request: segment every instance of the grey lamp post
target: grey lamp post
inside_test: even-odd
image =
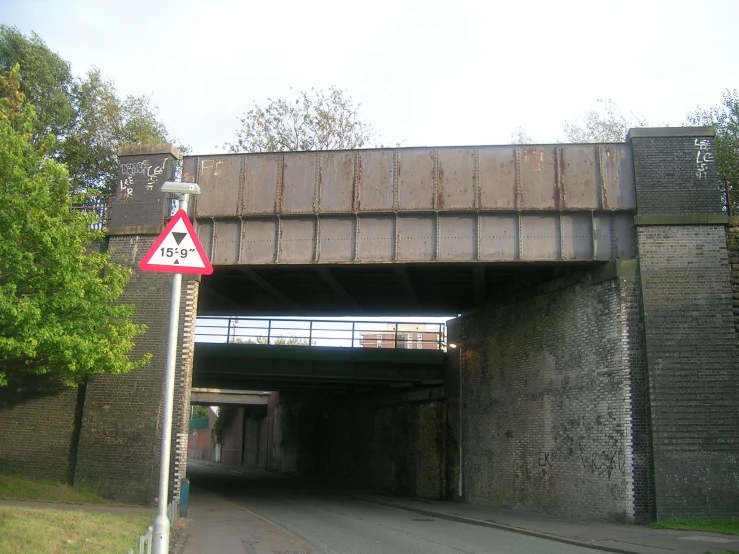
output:
[[[167,507],[169,475],[173,403],[179,317],[179,308],[181,293],[182,273],[175,273],[172,281],[170,315],[165,383],[159,482],[158,513],[155,519],[153,529],[153,554],[168,554],[171,523],[167,516]],[[196,195],[200,193],[200,188],[196,183],[173,182],[165,182],[160,191],[166,193],[178,193],[179,209],[187,212],[190,193]]]

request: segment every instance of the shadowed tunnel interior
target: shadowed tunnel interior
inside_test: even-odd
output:
[[[224,464],[294,475],[313,475],[332,483],[380,492],[434,498],[454,498],[456,487],[458,433],[456,397],[459,391],[458,352],[452,349],[419,350],[252,344],[221,338],[220,344],[196,341],[192,385],[200,390],[216,389],[273,391],[267,405],[229,404],[218,457]],[[202,277],[198,306],[198,316],[259,316],[383,318],[445,316],[451,319],[479,308],[488,302],[593,268],[598,262],[562,262],[554,263],[394,264],[315,266],[216,267],[213,275]],[[189,449],[192,457],[214,459],[213,446]]]
[[[202,277],[197,315],[269,315],[338,316],[414,316],[420,315],[451,316],[475,309],[485,302],[598,264],[603,262],[560,262],[541,262],[477,263],[361,264],[323,265],[235,266],[217,267],[212,275]]]

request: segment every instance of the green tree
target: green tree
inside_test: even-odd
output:
[[[332,86],[327,92],[320,90],[301,91],[294,100],[269,98],[266,107],[256,105],[239,119],[241,125],[236,131],[236,142],[223,144],[227,150],[234,153],[245,152],[307,151],[316,150],[353,149],[367,145],[374,137],[371,127],[358,119],[359,104],[355,105],[346,92]]]
[[[739,96],[736,89],[732,90],[726,89],[722,95],[722,103],[705,109],[697,109],[694,113],[689,115],[687,119],[689,125],[712,126],[716,127],[716,134],[714,142],[717,172],[723,178],[732,178],[739,181]]]
[[[32,131],[35,137],[45,137],[51,134],[58,140],[66,136],[75,118],[72,89],[74,84],[70,64],[51,51],[35,32],[29,37],[24,36],[17,28],[0,24],[0,73],[7,75],[17,63],[22,69],[22,76],[20,88],[29,103],[35,107],[37,115]]]
[[[76,116],[69,133],[60,147],[59,158],[68,166],[74,189],[79,191],[95,189],[108,193],[113,192],[118,176],[117,148],[124,145],[168,142],[167,131],[163,124],[157,120],[156,111],[146,96],[130,96],[123,100],[118,97],[114,83],[103,77],[98,69],[90,70],[84,80],[77,80],[72,88]]]
[[[191,411],[191,418],[205,418],[209,417],[210,410],[207,406],[193,405]]]
[[[124,145],[169,142],[165,126],[158,120],[156,110],[147,96],[129,96],[124,99],[119,98],[114,82],[103,77],[98,69],[91,70],[82,78],[73,77],[69,63],[50,50],[38,35],[25,36],[13,27],[0,25],[0,72],[7,74],[17,63],[21,69],[21,90],[37,111],[37,120],[34,126],[34,135],[39,141],[51,133],[57,140],[49,155],[66,164],[75,191],[96,190],[106,193],[113,192],[118,177],[117,148]]]
[[[645,120],[632,114],[626,118],[613,100],[605,100],[599,99],[598,102],[602,105],[602,110],[588,110],[579,123],[564,122],[564,131],[567,141],[574,143],[596,143],[623,142],[630,127],[646,126]]]
[[[91,229],[91,217],[71,209],[70,181],[65,167],[48,155],[54,149],[54,137],[33,138],[37,128],[35,109],[25,101],[20,88],[20,73],[17,65],[7,76],[0,75],[0,386],[33,375],[46,374],[63,375],[70,386],[90,374],[126,372],[145,363],[148,357],[136,360],[127,358],[135,337],[144,332],[145,327],[131,322],[132,307],[116,303],[128,279],[130,271],[110,263],[108,254],[94,251],[93,245],[102,239],[102,233]]]
[[[211,442],[214,446],[218,444],[223,444],[223,433],[230,428],[235,421],[238,414],[238,406],[230,405],[226,405],[217,407],[217,416],[211,434]]]

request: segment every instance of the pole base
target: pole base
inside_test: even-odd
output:
[[[155,519],[153,530],[153,535],[152,554],[168,554],[169,550],[170,528],[170,522],[166,515],[160,514]]]

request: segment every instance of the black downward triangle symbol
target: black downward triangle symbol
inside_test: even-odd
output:
[[[172,232],[172,234],[176,241],[177,245],[179,245],[183,239],[187,236],[187,233],[176,232]]]
[[[179,261],[177,260],[175,260],[174,263],[174,265],[179,265]]]

